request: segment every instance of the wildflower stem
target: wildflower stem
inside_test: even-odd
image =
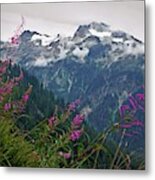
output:
[[[112,169],[116,160],[118,154],[120,150],[120,148],[122,144],[124,137],[126,129],[124,129],[122,133],[122,135],[119,143],[115,153],[114,157],[110,166],[110,169]]]
[[[5,155],[4,153],[3,156],[7,163],[9,167],[13,167],[12,166],[10,162]]]

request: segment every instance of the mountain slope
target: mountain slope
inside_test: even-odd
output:
[[[9,56],[14,62],[19,64],[31,74],[32,74],[42,83],[44,87],[53,92],[59,97],[63,98],[66,102],[73,101],[77,98],[81,98],[81,109],[88,117],[90,124],[99,130],[104,129],[111,121],[115,121],[115,115],[122,102],[126,100],[128,92],[135,91],[137,87],[141,86],[144,82],[144,44],[131,35],[121,31],[112,31],[109,26],[103,23],[93,22],[87,25],[83,25],[79,26],[73,37],[63,37],[59,34],[54,38],[47,35],[42,35],[36,32],[24,31],[20,38],[20,44],[18,47],[10,45],[8,42],[1,45],[1,52],[2,58]]]

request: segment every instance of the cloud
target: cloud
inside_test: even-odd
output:
[[[1,27],[2,35],[2,39],[6,39],[11,32],[14,24],[15,28],[19,23],[20,16],[23,15],[26,19],[26,27],[27,29],[40,31],[41,33],[54,34],[61,33],[59,34],[64,34],[68,35],[73,33],[80,24],[86,24],[92,21],[104,22],[112,26],[113,29],[118,29],[123,30],[133,35],[143,41],[144,39],[144,1],[118,1],[108,2],[77,2],[71,3],[73,2],[67,3],[37,3],[15,4],[2,4],[1,7],[2,12],[1,13],[1,21],[2,29]]]

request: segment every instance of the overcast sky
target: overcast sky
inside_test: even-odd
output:
[[[7,40],[12,34],[21,21],[21,16],[23,15],[26,21],[25,25],[25,29],[33,30],[37,31],[41,33],[48,34],[54,36],[59,33],[66,36],[72,35],[80,24],[87,24],[93,21],[102,22],[106,23],[111,26],[112,29],[122,30],[127,32],[133,35],[144,42],[144,1],[136,0],[125,1],[97,2],[85,2],[63,3],[44,3],[22,4],[1,4],[1,40]]]

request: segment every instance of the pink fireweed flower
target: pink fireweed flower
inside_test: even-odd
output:
[[[76,130],[72,131],[72,132],[70,136],[71,141],[75,141],[79,139],[81,137],[82,131],[83,130]]]
[[[130,124],[124,124],[120,125],[120,128],[131,128],[133,126]]]
[[[144,125],[142,121],[138,120],[134,120],[131,124],[134,126],[139,126],[143,127]]]
[[[14,35],[11,37],[11,42],[9,42],[13,45],[18,45],[20,41],[20,34],[23,32],[24,28],[23,29],[25,22],[25,20],[23,16],[21,18],[22,22],[21,23],[17,28],[15,31]]]
[[[13,89],[17,84],[15,83],[13,79],[12,79],[9,81],[5,82],[1,88],[0,89],[0,94],[6,95],[7,94],[11,94]]]
[[[3,94],[5,92],[4,89],[5,88],[0,88],[0,94]]]
[[[5,73],[7,68],[7,67],[4,66],[5,67],[1,66],[3,67],[0,67],[0,75]]]
[[[12,88],[13,90],[14,85],[13,81],[12,81],[5,83],[1,89],[0,87],[0,94],[5,94],[3,95],[10,94],[12,93]]]
[[[6,103],[4,106],[4,110],[7,111],[9,111],[11,108],[11,103]]]
[[[73,102],[70,104],[69,104],[68,108],[70,111],[74,111],[76,107],[75,103]]]
[[[72,122],[72,125],[75,126],[79,126],[83,123],[84,119],[84,115],[78,114],[74,117],[74,118]]]
[[[53,116],[52,116],[48,119],[48,123],[49,127],[51,127],[55,124],[56,118]]]
[[[70,103],[68,107],[69,111],[74,111],[76,108],[80,103],[80,99],[76,99],[74,102]]]
[[[122,124],[121,123],[120,128],[124,128],[128,129],[134,127],[132,126],[137,126],[144,127],[143,121],[142,123],[140,120],[133,120],[133,121],[127,124]]]
[[[145,112],[145,108],[143,106],[139,105],[139,109],[140,109],[144,112]]]
[[[71,154],[69,153],[64,153],[63,156],[65,159],[69,159],[71,156]]]
[[[29,94],[24,94],[22,98],[22,100],[26,103],[29,99]]]
[[[136,94],[136,96],[140,101],[144,101],[144,93],[140,93]]]
[[[78,106],[80,103],[81,102],[80,99],[76,99],[75,102],[76,105]]]
[[[26,103],[27,103],[27,102],[29,99],[32,89],[32,85],[30,85],[27,91],[26,91],[22,97],[23,102]]]
[[[133,110],[137,110],[137,103],[134,97],[132,96],[130,96],[129,99],[129,101],[131,105],[133,108]]]
[[[11,37],[11,44],[16,45],[20,44],[19,43],[19,37],[17,36],[15,37]]]
[[[70,159],[71,157],[71,153],[67,152],[69,153],[65,153],[61,151],[60,150],[59,155],[66,159]]]

